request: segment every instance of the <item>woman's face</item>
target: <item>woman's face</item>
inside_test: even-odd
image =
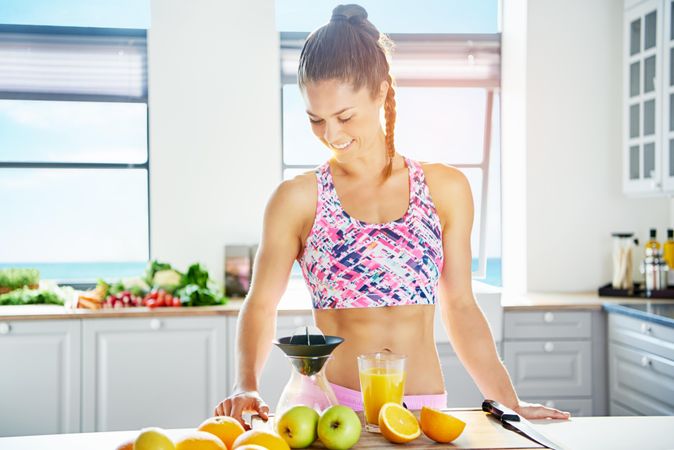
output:
[[[388,83],[383,81],[379,95],[373,100],[369,88],[365,87],[355,92],[350,84],[335,80],[327,80],[308,84],[302,89],[308,116],[313,133],[331,150],[335,158],[339,160],[348,159],[364,154],[377,142],[378,136],[381,132],[380,111],[383,105],[388,87]]]

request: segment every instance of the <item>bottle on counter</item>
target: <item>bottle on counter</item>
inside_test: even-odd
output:
[[[645,245],[645,249],[649,249],[649,248],[653,250],[654,254],[656,250],[660,250],[661,246],[659,242],[657,240],[657,229],[651,227],[650,232],[650,237],[649,241],[647,241]]]
[[[667,241],[663,245],[663,257],[668,266],[669,274],[668,279],[669,283],[674,283],[674,229],[669,228],[667,231]]]
[[[640,271],[644,276],[644,290],[647,297],[651,296],[653,291],[658,290],[666,289],[668,284],[668,267],[663,258],[662,257],[662,250],[647,247],[645,251],[645,257],[640,266]]]

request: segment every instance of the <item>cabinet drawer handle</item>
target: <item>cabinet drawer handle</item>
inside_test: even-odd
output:
[[[643,356],[641,359],[641,363],[642,367],[647,367],[652,365],[652,363],[651,359],[646,356]]]
[[[162,323],[161,320],[155,318],[150,321],[150,328],[153,330],[158,330],[162,327]]]
[[[545,401],[544,405],[547,407],[551,408],[555,408],[555,402],[550,400],[546,401]]]
[[[554,349],[554,344],[551,342],[547,342],[544,344],[544,348],[545,352],[552,352]]]
[[[641,331],[646,334],[651,334],[652,332],[652,328],[649,324],[645,323],[642,323],[641,326]]]
[[[551,312],[546,312],[543,317],[544,322],[549,323],[553,322],[554,320],[554,314]]]
[[[11,327],[9,323],[5,322],[1,322],[3,323],[0,323],[0,335],[7,335],[11,331]]]

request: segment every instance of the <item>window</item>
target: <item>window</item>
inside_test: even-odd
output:
[[[396,45],[393,55],[391,69],[397,84],[396,148],[401,153],[416,160],[448,163],[462,170],[471,184],[475,207],[475,218],[471,240],[474,278],[496,286],[501,286],[500,165],[500,35],[498,31],[498,3],[494,1],[456,2],[429,2],[428,8],[417,12],[412,1],[393,1],[398,5],[397,14],[377,14],[378,2],[363,3],[375,25],[390,36]],[[281,33],[281,67],[283,118],[282,172],[284,180],[311,169],[329,158],[329,152],[311,133],[302,98],[296,83],[296,73],[300,50],[308,32],[297,28],[308,23],[292,17],[312,16],[314,28],[326,22],[332,5],[309,3],[298,0],[278,0],[277,17]],[[402,23],[381,23],[378,19],[392,21],[391,16],[407,19]],[[300,10],[314,14],[290,14]],[[405,9],[415,10],[404,14]]]
[[[23,25],[1,25],[0,30],[0,59],[4,64],[0,76],[0,201],[5,219],[0,224],[0,267],[34,267],[40,269],[42,278],[68,282],[90,282],[99,277],[115,277],[139,274],[149,258],[149,187],[146,31],[141,29],[99,28]]]

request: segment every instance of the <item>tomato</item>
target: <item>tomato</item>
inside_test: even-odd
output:
[[[173,307],[181,307],[182,305],[181,301],[179,297],[173,297],[172,302]]]
[[[153,299],[148,299],[146,302],[146,306],[151,309],[156,307],[160,305],[157,305],[157,300]]]

